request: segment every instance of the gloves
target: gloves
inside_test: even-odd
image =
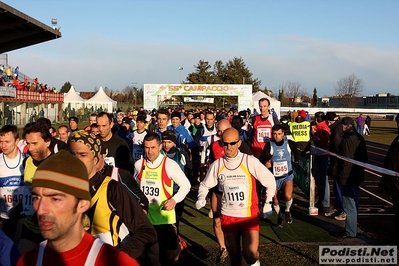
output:
[[[196,202],[196,206],[197,210],[198,210],[205,206],[206,204],[206,200],[203,198],[198,198],[198,200]]]
[[[272,213],[272,209],[271,204],[267,203],[266,202],[263,208],[263,218],[265,219],[269,217]]]

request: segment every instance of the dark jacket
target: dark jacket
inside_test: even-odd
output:
[[[114,215],[120,216],[120,222],[124,223],[128,230],[129,230],[130,240],[126,242],[120,250],[124,251],[133,258],[137,258],[143,254],[149,247],[157,242],[156,232],[154,228],[143,211],[134,195],[126,189],[124,185],[114,180],[111,180],[108,185],[106,195],[100,195],[107,198],[108,206]],[[91,196],[94,197],[107,176],[97,172],[93,177],[89,179],[90,191]],[[94,203],[86,213],[92,222],[94,211],[98,203]],[[89,231],[91,234],[92,225],[91,223]],[[99,209],[100,212],[103,209]]]
[[[147,198],[139,187],[137,182],[134,178],[130,173],[129,171],[123,169],[115,168],[109,165],[105,164],[104,168],[100,171],[100,175],[101,173],[103,177],[108,176],[112,177],[113,168],[114,169],[118,169],[118,175],[120,183],[121,183],[126,186],[129,191],[133,194],[142,208],[144,210],[148,212],[148,203],[149,205],[148,198]]]
[[[343,138],[339,146],[339,154],[348,158],[353,159],[357,161],[364,162],[368,162],[368,158],[365,139],[352,128],[344,132]],[[337,174],[338,184],[341,186],[352,184],[359,184],[364,181],[364,168],[360,166],[356,165],[344,160],[340,160],[337,167]]]
[[[344,134],[342,127],[341,121],[339,118],[336,122],[331,125],[330,126],[330,132],[331,130],[329,146],[328,150],[334,153],[338,153],[339,147],[340,144]],[[333,178],[336,178],[337,174],[337,166],[338,160],[335,156],[330,156],[330,160],[328,172],[328,175]]]
[[[390,146],[386,155],[384,163],[384,168],[398,172],[399,172],[399,136],[397,136],[393,141]],[[389,195],[393,197],[399,197],[399,182],[398,178],[393,176],[387,175],[383,175],[380,182],[378,190],[378,192],[383,193]]]

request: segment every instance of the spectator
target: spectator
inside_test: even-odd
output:
[[[392,197],[393,208],[395,216],[394,217],[394,237],[395,245],[399,245],[399,182],[397,177],[387,175],[383,175],[379,185],[378,192],[386,194]],[[392,142],[389,148],[385,158],[384,164],[384,168],[394,171],[399,172],[399,163],[398,165],[399,159],[399,115],[397,115],[395,120],[396,120],[398,131],[398,135]]]
[[[357,127],[357,132],[361,135],[363,135],[363,131],[365,120],[363,116],[362,115],[361,113],[356,119]]]
[[[320,212],[329,212],[330,208],[330,190],[327,173],[328,171],[328,155],[324,154],[318,155],[316,154],[313,158],[313,173],[317,187],[318,191],[319,198],[316,204],[316,207],[319,208]],[[331,131],[327,124],[326,117],[323,112],[316,112],[315,115],[315,123],[316,125],[311,129],[314,134],[313,139],[315,146],[322,149],[326,150],[328,149]]]
[[[19,66],[17,66],[14,70],[14,76],[15,80],[18,80],[19,74]]]
[[[349,237],[353,238],[357,236],[358,199],[360,183],[364,182],[364,168],[360,166],[351,163],[346,160],[341,160],[341,162],[338,166],[337,172],[338,184],[340,185],[342,192],[343,207],[346,215],[345,231],[342,236],[345,237]],[[365,139],[355,130],[353,118],[348,117],[342,118],[342,126],[344,134],[343,138],[339,146],[339,154],[348,158],[362,162],[367,162],[368,158]]]
[[[335,206],[328,211],[323,214],[328,217],[331,216],[338,220],[346,220],[346,215],[343,209],[342,202],[342,194],[341,189],[338,184],[337,175],[338,159],[334,156],[330,156],[329,160],[330,160],[328,171],[328,176],[333,179],[334,205]],[[325,118],[329,126],[331,134],[330,137],[328,150],[334,153],[338,153],[340,143],[344,134],[343,131],[340,117],[334,112],[326,112]]]
[[[371,117],[367,115],[365,120],[364,129],[363,131],[364,135],[370,135],[371,123]]]

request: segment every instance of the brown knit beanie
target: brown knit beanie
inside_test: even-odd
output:
[[[32,183],[32,187],[43,187],[58,190],[77,197],[78,199],[91,200],[91,196],[89,190],[89,181],[86,166],[76,157],[65,150],[61,150],[44,161],[39,165],[34,175]]]

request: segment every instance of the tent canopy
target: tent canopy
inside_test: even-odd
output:
[[[265,98],[269,99],[270,103],[270,109],[274,109],[280,119],[280,114],[281,102],[277,100],[272,98],[266,94],[260,91],[257,92],[253,93],[253,106],[259,113],[259,100],[263,98]]]
[[[90,99],[86,100],[86,107],[91,107],[98,108],[101,106],[103,110],[105,110],[108,112],[112,112],[114,107],[116,107],[117,102],[112,99],[106,95],[106,94],[101,86],[97,93],[92,97]]]
[[[67,94],[66,92],[64,95],[64,102],[67,103],[83,103],[86,101],[81,97],[80,97],[74,88],[73,84]]]
[[[68,93],[64,93],[64,103],[63,108],[65,109],[67,106],[71,108],[76,110],[84,107],[85,100],[81,97],[78,94],[75,90],[73,86],[71,86],[70,91],[69,89]]]

